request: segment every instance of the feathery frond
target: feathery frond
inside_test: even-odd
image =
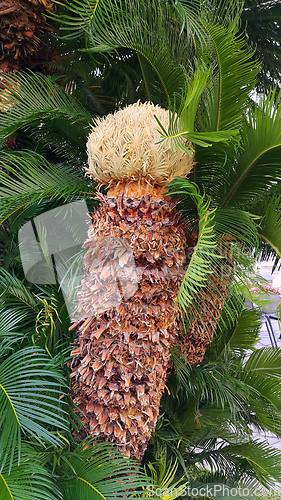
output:
[[[257,225],[260,221],[260,217],[256,214],[237,209],[227,208],[228,209],[217,208],[214,219],[215,225],[215,229],[218,234],[222,234],[232,236],[235,240],[250,246],[257,247],[258,243],[258,232]]]
[[[250,207],[251,212],[260,216],[260,222],[257,229],[260,239],[260,243],[259,247],[256,251],[260,260],[267,260],[270,258],[274,258],[281,259],[281,218],[280,214],[281,206],[281,196],[269,191],[269,192],[266,196],[259,200]]]
[[[247,111],[249,104],[249,95],[254,86],[260,67],[256,61],[252,61],[252,53],[246,45],[244,36],[237,36],[236,32],[237,28],[224,27],[220,25],[206,24],[204,26],[211,41],[211,52],[213,46],[214,51],[211,56],[213,58],[213,73],[208,80],[210,87],[206,96],[205,105],[202,109],[202,117],[205,121],[206,131],[238,129],[240,125],[243,114]]]
[[[276,96],[276,88],[268,96],[264,96],[263,100],[248,111],[247,116],[244,117],[241,135],[242,141],[239,155],[230,173],[222,207],[228,207],[240,205],[256,199],[256,197],[264,194],[281,179],[281,163],[280,159],[281,143],[281,106],[278,104],[281,99],[281,92]],[[276,99],[277,105],[273,104]]]
[[[233,352],[241,353],[241,351],[253,349],[259,338],[259,333],[261,325],[261,312],[257,309],[252,309],[250,310],[242,310],[239,315],[236,321],[228,326],[226,320],[223,321],[223,326],[219,324],[218,327],[217,334],[212,346],[209,346],[211,350],[215,349],[218,356],[226,349],[229,349]],[[225,312],[223,312],[222,319],[224,318]],[[209,356],[207,352],[207,359]]]
[[[180,31],[180,27],[175,29],[175,23],[164,3],[160,0],[151,0],[149,3],[137,0],[101,0],[81,1],[73,0],[67,4],[67,9],[76,15],[66,15],[56,16],[58,20],[66,25],[66,29],[72,31],[67,37],[77,37],[86,32],[90,47],[86,49],[90,52],[97,53],[111,52],[116,49],[122,47],[135,51],[143,57],[154,70],[167,98],[176,92],[180,92],[184,84],[184,69],[180,65],[187,55],[190,48],[187,41]]]
[[[10,469],[8,464],[11,463],[10,459],[10,455],[8,455],[6,464],[2,469],[0,473],[0,492],[1,500],[62,500],[62,496],[48,470],[43,467],[35,450],[27,444],[23,442],[21,452],[21,461],[18,465],[17,460],[13,460]]]
[[[190,304],[194,303],[194,299],[199,288],[206,286],[207,276],[213,272],[212,267],[212,263],[217,261],[220,257],[215,254],[214,250],[217,244],[215,238],[214,225],[213,221],[214,215],[214,211],[209,210],[210,201],[204,202],[204,197],[200,195],[198,187],[187,180],[176,178],[169,185],[169,192],[174,195],[179,194],[184,194],[190,196],[197,206],[199,219],[199,228],[198,241],[193,253],[178,294],[177,298],[177,302],[187,316]]]
[[[1,79],[0,104],[0,109],[5,112],[0,114],[0,137],[2,142],[10,135],[21,127],[37,120],[59,118],[63,118],[75,123],[80,123],[87,130],[91,120],[91,116],[74,96],[65,92],[53,79],[42,74],[26,73],[22,72],[17,74],[10,73],[2,75]]]
[[[232,445],[222,448],[222,453],[228,453],[231,455],[239,456],[247,461],[250,466],[255,471],[258,481],[265,486],[272,486],[274,482],[272,478],[279,482],[281,478],[281,468],[280,464],[281,460],[281,454],[279,450],[272,448],[265,442],[260,442],[252,440],[247,443]]]
[[[0,206],[0,224],[8,217],[17,210],[32,203],[40,201],[45,197],[52,198],[60,198],[65,201],[78,195],[83,198],[90,191],[89,186],[89,182],[82,177],[82,173],[77,173],[71,168],[63,168],[63,165],[52,165],[42,156],[37,153],[30,151],[8,151],[2,150],[0,153],[0,166],[2,170],[0,173],[0,181],[1,185],[0,192],[1,199]]]
[[[140,468],[139,464],[122,456],[111,443],[102,443],[90,439],[85,443],[80,445],[64,459],[63,470],[66,474],[60,478],[60,487],[63,493],[65,500],[76,500],[80,498],[84,500],[96,500],[97,498],[108,499],[123,498],[125,494],[132,493],[137,490],[150,484],[150,479]]]
[[[16,352],[3,361],[0,366],[0,425],[1,429],[0,446],[0,453],[1,467],[3,467],[9,458],[10,470],[16,453],[18,454],[18,463],[20,458],[22,435],[26,433],[42,443],[47,442],[59,447],[62,443],[61,439],[57,436],[53,429],[68,429],[67,419],[57,396],[64,390],[64,383],[62,375],[53,367],[51,361],[39,347],[29,347]]]

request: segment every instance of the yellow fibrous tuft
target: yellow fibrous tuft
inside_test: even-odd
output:
[[[161,137],[159,131],[160,127],[155,118],[156,115],[166,131],[169,125],[169,112],[161,107],[148,103],[143,103],[139,101],[112,114],[96,119],[96,126],[93,127],[87,143],[88,161],[87,175],[102,184],[108,184],[115,181],[124,182],[130,179],[137,180],[145,178],[148,182],[164,185],[177,176],[185,177],[192,170],[193,159],[188,153],[173,149],[170,142],[166,140],[160,143]]]

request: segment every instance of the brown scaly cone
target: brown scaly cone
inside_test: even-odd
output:
[[[44,70],[46,61],[54,58],[49,47],[45,44],[44,37],[46,33],[55,31],[47,22],[45,14],[47,11],[52,12],[56,9],[54,5],[50,0],[0,0],[0,97],[3,90],[3,85],[4,75],[16,71],[29,69]],[[22,150],[22,145],[14,135],[5,140],[1,149],[7,149]],[[9,106],[0,98],[0,112],[8,112]],[[7,82],[4,80],[4,92],[7,92]],[[13,86],[8,83],[8,87]]]
[[[0,74],[2,73],[29,68],[34,68],[38,62],[40,56],[42,61],[47,58],[47,48],[42,40],[43,33],[53,31],[53,28],[48,24],[44,12],[54,10],[54,4],[48,0],[6,0],[0,2]]]
[[[88,432],[118,444],[119,449],[137,460],[141,460],[157,420],[161,397],[164,390],[169,360],[169,349],[176,339],[179,326],[179,318],[174,304],[184,272],[186,238],[184,227],[174,209],[174,203],[152,189],[139,197],[118,196],[111,189],[108,196],[101,197],[101,206],[92,216],[92,224],[89,231],[89,238],[84,245],[87,251],[84,257],[84,277],[79,295],[79,312],[86,320],[81,322],[75,348],[71,353],[75,357],[71,364],[73,383],[72,387],[74,402],[83,412],[85,416],[82,420]],[[128,277],[126,273],[131,252],[125,251],[123,242],[117,265],[122,271],[120,275],[121,289],[126,291],[137,282],[137,291],[128,299],[123,298],[121,304],[103,313],[105,299],[110,304],[114,303],[116,291],[112,285],[115,271],[112,262],[120,239],[128,241],[128,249],[133,248],[136,276],[132,277],[130,265]],[[102,256],[100,243],[109,237],[115,239],[107,245],[103,243]],[[90,313],[96,309],[100,316],[93,319]],[[103,269],[96,268],[95,264],[99,265],[102,257]]]
[[[188,237],[186,228],[175,208],[175,202],[164,195],[165,185],[176,175],[186,176],[192,167],[192,160],[187,153],[176,152],[166,143],[159,144],[159,134],[155,114],[167,130],[169,120],[169,112],[149,103],[143,104],[137,103],[98,121],[89,139],[88,145],[89,165],[88,174],[101,183],[108,183],[112,186],[106,196],[99,194],[100,206],[91,217],[91,224],[84,247],[86,251],[83,262],[83,280],[78,294],[77,321],[71,328],[78,329],[71,360],[72,398],[84,415],[82,419],[88,434],[97,435],[100,439],[117,443],[119,449],[132,458],[141,460],[156,423],[169,365],[169,348],[177,342],[181,327],[180,313],[175,306],[175,300],[184,275],[185,248],[194,245],[194,237]],[[209,342],[209,338],[200,344],[201,353]]]
[[[208,286],[199,290],[196,303],[200,305],[200,316],[195,308],[192,313],[195,318],[191,325],[187,328],[185,332],[179,334],[179,339],[181,351],[191,365],[199,363],[203,360],[207,346],[212,342],[214,332],[224,306],[224,302],[229,292],[230,276],[226,276],[220,281],[219,272],[209,276],[208,281]]]

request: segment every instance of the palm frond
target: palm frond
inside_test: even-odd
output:
[[[78,171],[85,167],[87,163],[86,141],[87,137],[87,131],[78,124],[63,119],[55,118],[53,119],[38,123],[37,121],[25,126],[21,131],[35,142],[36,146],[36,151],[55,163],[63,162],[74,167]]]
[[[208,70],[203,64],[196,67],[192,79],[186,78],[185,90],[182,92],[182,96],[178,111],[175,97],[173,111],[170,104],[170,117],[168,130],[165,130],[157,117],[155,117],[160,127],[159,132],[162,138],[159,142],[166,140],[171,141],[172,146],[181,150],[189,152],[189,154],[194,154],[193,144],[206,148],[212,146],[213,143],[222,142],[229,142],[237,139],[238,130],[232,130],[198,131],[194,130],[196,115],[200,98],[206,87],[210,71],[210,67]]]
[[[89,182],[82,177],[82,172],[81,175],[70,168],[66,168],[62,165],[52,165],[42,156],[37,153],[30,151],[2,151],[0,154],[0,166],[3,170],[0,173],[0,181],[1,185],[0,192],[1,199],[0,206],[0,224],[17,210],[30,204],[40,201],[45,197],[52,198],[60,198],[66,200],[77,195],[83,198],[89,191]]]
[[[80,1],[74,0],[68,3],[67,8],[73,15],[66,15],[56,16],[58,20],[66,25],[66,29],[71,30],[70,37],[77,37],[86,31],[89,42],[89,48],[85,49],[94,53],[101,52],[109,52],[121,47],[135,51],[145,59],[154,70],[167,98],[168,96],[172,97],[175,92],[180,92],[185,80],[183,67],[179,64],[187,60],[190,47],[187,40],[180,31],[180,26],[175,26],[175,22],[162,0],[152,0],[148,2],[133,0],[102,0]]]
[[[14,353],[1,363],[0,368],[0,425],[1,429],[0,450],[1,470],[9,459],[9,471],[11,469],[15,453],[18,453],[18,464],[20,460],[22,434],[26,433],[32,436],[41,443],[45,441],[59,447],[63,443],[54,430],[68,430],[68,422],[64,411],[61,407],[58,396],[63,390],[64,383],[62,375],[56,370],[44,352],[37,347],[28,347]]]
[[[23,339],[23,336],[28,335],[33,332],[35,319],[39,309],[37,300],[25,284],[14,275],[2,268],[0,270],[0,315],[2,319],[1,324],[1,329],[0,338],[6,342],[12,341],[13,342]]]
[[[139,490],[150,485],[151,479],[140,468],[139,464],[121,455],[111,443],[101,443],[91,439],[79,446],[67,456],[64,456],[62,472],[64,472],[60,479],[59,484],[64,496],[65,500],[76,500],[80,498],[84,500],[95,500],[98,498],[109,499],[122,498],[130,493],[134,493]]]
[[[259,482],[265,486],[272,486],[275,480],[279,482],[281,479],[281,468],[280,464],[281,460],[281,454],[279,450],[270,447],[267,442],[258,442],[253,440],[246,443],[236,445],[232,445],[222,448],[222,453],[227,453],[239,456],[247,461],[250,466],[254,471]]]
[[[253,204],[250,208],[251,212],[260,216],[260,222],[258,226],[258,232],[260,239],[260,244],[256,252],[260,260],[267,260],[270,258],[281,258],[281,219],[280,214],[281,200],[281,196],[274,193],[275,192],[270,192],[264,197]]]
[[[266,377],[264,376],[273,377],[281,377],[281,348],[271,348],[269,347],[256,350],[257,351],[252,352],[245,365],[244,370],[244,380],[248,381],[248,377],[253,376],[257,376]]]
[[[249,199],[255,200],[257,196],[263,195],[281,179],[281,164],[280,160],[281,142],[281,105],[274,104],[275,100],[278,104],[281,99],[281,90],[277,96],[275,88],[269,95],[264,97],[261,103],[257,104],[249,110],[243,121],[243,125],[241,133],[242,141],[240,153],[235,164],[230,172],[229,177],[228,184],[224,198],[223,206],[233,206],[249,202]]]
[[[24,327],[26,318],[27,318],[27,313],[20,313],[14,309],[7,309],[0,306],[0,340],[7,339],[13,339],[17,340],[23,337],[23,333],[17,331],[17,326],[21,331]]]
[[[244,243],[252,247],[257,247],[258,243],[258,235],[257,222],[259,225],[260,217],[255,213],[250,213],[243,210],[227,208],[228,209],[217,208],[214,219],[215,225],[215,229],[218,234],[230,235],[237,241]]]
[[[217,261],[220,257],[213,252],[217,245],[215,238],[214,225],[213,221],[214,215],[214,211],[209,210],[210,201],[204,202],[204,197],[200,195],[198,187],[187,180],[181,179],[176,179],[169,184],[169,190],[173,195],[184,194],[190,196],[197,206],[199,219],[199,231],[197,244],[194,249],[190,262],[182,282],[180,288],[177,298],[177,303],[186,315],[188,316],[190,309],[189,305],[194,304],[194,298],[199,289],[205,286],[209,274],[213,272],[212,267],[212,263]]]
[[[267,91],[280,80],[280,57],[281,53],[280,46],[280,34],[276,26],[280,26],[281,18],[281,8],[280,3],[273,0],[262,0],[257,3],[247,0],[241,15],[240,30],[246,33],[249,44],[254,48],[256,56],[262,61],[262,66],[261,71],[258,76],[258,81],[256,86],[257,92],[263,92],[265,88]]]
[[[199,22],[203,20],[203,21],[214,24],[218,24],[219,23],[224,26],[229,26],[235,25],[239,22],[241,13],[243,7],[243,3],[239,0],[235,0],[231,3],[226,0],[210,0],[206,1],[202,0],[198,0],[195,2],[188,0],[179,0],[179,4],[183,6],[184,12],[188,20],[191,16],[195,16],[198,18]]]
[[[2,469],[0,475],[0,492],[1,500],[59,500],[63,498],[48,470],[42,466],[34,449],[30,446],[23,443],[21,453],[21,459],[20,464],[15,460],[10,461],[10,455],[8,454],[6,465]],[[9,467],[8,463],[11,463],[11,467]]]
[[[263,427],[280,436],[280,419],[281,397],[280,383],[281,375],[281,358],[280,349],[264,348],[252,352],[241,372],[241,378],[247,385],[251,387],[252,395],[250,403],[252,411],[256,413],[260,423]]]
[[[223,353],[224,350],[229,348],[233,352],[238,352],[241,356],[241,351],[252,350],[259,338],[259,333],[261,325],[261,314],[258,309],[244,310],[240,309],[240,313],[233,324],[227,324],[227,319],[224,318],[225,312],[224,310],[222,314],[223,326],[219,323],[217,329],[217,334],[213,343],[208,350],[212,351],[205,354],[208,360],[213,357],[215,351],[217,356]]]
[[[63,118],[75,123],[80,123],[87,131],[92,117],[79,102],[72,95],[65,92],[60,86],[55,83],[53,78],[37,73],[35,74],[31,72],[27,73],[22,72],[17,74],[10,73],[3,75],[1,82],[2,89],[0,95],[1,109],[6,112],[0,114],[0,137],[2,141],[21,127],[37,120],[59,118]]]
[[[164,398],[162,404],[169,419],[176,420],[181,437],[185,437],[189,436],[198,429],[198,420],[196,423],[196,416],[203,411],[204,407],[211,407],[223,411],[226,419],[231,418],[231,422],[236,425],[244,414],[244,410],[248,403],[249,397],[249,389],[247,385],[239,380],[236,375],[237,369],[233,360],[224,358],[215,360],[211,358],[209,354],[201,365],[192,367],[187,365],[173,349],[172,354],[172,360],[176,371],[176,375],[171,375],[168,379],[168,385],[171,396]],[[203,419],[203,425],[206,425],[208,419],[211,419],[209,409]],[[196,439],[196,435],[192,438]]]
[[[2,303],[8,306],[10,305],[8,298],[10,297],[12,301],[12,304],[21,303],[26,309],[26,311],[31,311],[35,313],[37,309],[36,301],[33,295],[19,278],[2,268],[0,271],[0,286]],[[19,309],[17,309],[17,310],[19,314]]]
[[[210,54],[213,59],[213,75],[208,80],[210,88],[206,95],[205,104],[202,108],[202,119],[204,122],[206,131],[230,130],[239,128],[243,114],[247,111],[249,104],[249,95],[255,84],[256,78],[261,66],[256,61],[252,61],[252,51],[246,46],[246,42],[244,36],[236,36],[236,27],[226,27],[216,24],[205,24],[204,27],[211,41],[211,46],[215,52]]]

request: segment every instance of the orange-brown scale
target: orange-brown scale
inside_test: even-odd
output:
[[[72,390],[75,404],[82,410],[85,416],[82,420],[89,434],[96,434],[102,439],[116,442],[120,450],[140,461],[158,418],[161,396],[164,390],[169,361],[169,349],[176,339],[179,326],[179,316],[174,304],[184,272],[186,238],[184,226],[179,217],[173,210],[175,203],[168,199],[152,199],[148,192],[139,198],[126,197],[121,195],[101,197],[101,207],[91,215],[92,222],[85,245],[84,274],[79,295],[77,313],[81,320],[71,363],[73,383]],[[115,300],[112,284],[115,271],[109,266],[113,258],[110,246],[104,251],[102,268],[99,242],[107,237],[125,239],[133,250],[136,268],[135,276],[137,289],[131,297],[105,311],[105,307]],[[126,265],[120,261],[126,279]]]
[[[185,248],[196,244],[196,238],[193,233],[188,240],[186,228],[174,208],[176,203],[163,196],[162,189],[156,192],[150,187],[139,186],[139,198],[133,197],[130,190],[136,189],[131,182],[131,187],[118,185],[108,196],[98,195],[102,205],[91,216],[92,221],[84,247],[86,251],[84,258],[84,275],[78,296],[77,319],[78,333],[72,353],[74,357],[69,365],[72,370],[72,395],[74,402],[85,415],[82,419],[88,434],[98,435],[101,439],[116,442],[120,450],[140,461],[146,448],[159,414],[160,402],[169,368],[169,348],[180,340],[183,351],[190,363],[201,362],[207,345],[211,342],[218,315],[211,317],[202,305],[202,318],[196,318],[185,334],[180,336],[181,322],[179,313],[174,304],[184,274]],[[129,260],[129,254],[125,252],[118,259],[119,268],[125,273],[120,277],[123,287],[133,286],[135,280],[137,287],[132,296],[118,303],[118,290],[112,286],[116,273],[111,262],[116,261],[115,248],[110,242],[122,238],[133,251],[136,268],[132,281],[132,268],[126,277],[126,265]],[[115,307],[108,307],[116,301]]]

